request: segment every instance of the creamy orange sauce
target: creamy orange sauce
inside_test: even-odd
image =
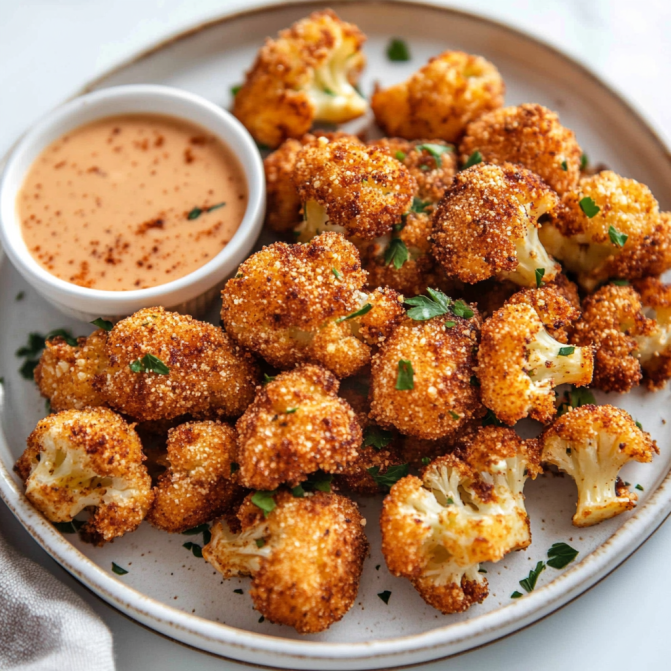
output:
[[[247,187],[243,171],[235,156],[223,143],[195,124],[167,116],[141,114],[106,118],[73,130],[45,149],[30,168],[17,198],[17,206],[24,239],[31,254],[44,268],[57,277],[81,286],[106,290],[130,290],[160,285],[184,276],[208,262],[226,246],[240,225],[247,205]]]

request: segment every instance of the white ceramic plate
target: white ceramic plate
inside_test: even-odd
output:
[[[80,335],[92,329],[66,320],[32,292],[5,260],[0,263],[0,372],[6,381],[0,388],[0,494],[33,536],[59,563],[107,601],[147,626],[198,648],[247,662],[298,669],[368,669],[416,663],[454,654],[510,633],[557,609],[606,575],[640,545],[667,516],[671,499],[671,484],[666,477],[671,463],[671,430],[668,389],[653,395],[640,391],[607,400],[628,409],[658,441],[662,452],[652,465],[631,465],[622,473],[627,481],[643,485],[638,509],[593,528],[578,530],[570,525],[577,493],[570,478],[543,477],[526,485],[534,541],[528,550],[512,554],[498,564],[486,565],[491,593],[485,602],[460,615],[444,616],[425,604],[408,582],[387,573],[379,547],[379,499],[360,500],[373,553],[366,563],[357,603],[342,621],[320,635],[299,636],[290,628],[260,622],[247,593],[247,580],[223,581],[210,566],[182,547],[188,537],[164,534],[145,524],[138,531],[99,549],[87,546],[71,535],[63,536],[32,509],[11,469],[36,421],[44,415],[44,403],[33,384],[18,376],[19,360],[15,355],[30,330],[43,333],[64,325]],[[343,17],[356,23],[369,37],[366,49],[370,61],[363,79],[363,91],[370,92],[376,79],[388,84],[405,78],[428,58],[450,47],[484,55],[498,66],[507,83],[507,103],[538,102],[558,111],[592,159],[649,185],[665,210],[671,207],[666,195],[671,185],[671,164],[665,147],[634,109],[578,64],[549,47],[504,26],[459,12],[412,3],[334,3],[330,3]],[[229,107],[231,85],[238,83],[264,38],[325,3],[303,3],[226,17],[160,45],[90,85],[87,89],[138,82],[182,87]],[[548,568],[540,577],[536,591],[520,600],[509,599],[519,582],[556,541],[567,541],[580,551],[579,560],[563,571]],[[410,63],[389,63],[383,52],[390,35],[408,40],[414,57]],[[111,572],[112,560],[130,571],[120,578]],[[385,589],[393,592],[387,606],[377,595]],[[233,593],[242,586],[245,595]]]

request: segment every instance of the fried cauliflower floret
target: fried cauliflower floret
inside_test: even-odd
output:
[[[337,494],[317,492],[298,499],[285,490],[274,494],[275,507],[267,516],[247,498],[237,514],[242,526],[240,533],[234,534],[223,520],[212,528],[212,541],[202,549],[205,559],[226,578],[247,575],[252,576],[251,595],[255,608],[269,621],[294,627],[299,633],[313,633],[325,630],[344,616],[354,603],[368,546],[363,528],[366,522],[355,503]]]
[[[539,471],[539,446],[535,440],[522,441],[511,428],[486,427],[466,440],[456,452],[438,458],[426,467],[421,480],[413,476],[407,476],[395,484],[384,501],[381,522],[383,552],[390,571],[394,575],[408,578],[426,602],[446,614],[465,611],[474,603],[481,603],[488,594],[487,580],[478,572],[479,564],[485,561],[498,561],[510,551],[527,547],[531,541],[529,520],[524,506],[523,485],[528,476],[535,478]]]
[[[539,217],[555,208],[558,202],[556,194],[535,175],[524,168],[510,164],[497,165],[481,163],[457,174],[452,185],[439,205],[433,219],[433,254],[449,275],[455,275],[464,282],[473,283],[495,277],[500,280],[509,280],[524,286],[536,286],[539,272],[546,283],[552,281],[561,268],[546,251],[538,237]]]
[[[362,440],[362,433],[354,411],[344,399],[338,397],[339,382],[331,372],[319,366],[307,364],[279,375],[259,390],[255,399],[237,423],[239,479],[244,486],[259,490],[273,490],[283,483],[295,486],[306,480],[308,475],[320,469],[329,473],[342,472],[347,465],[356,459]]]
[[[384,428],[396,427],[401,433],[425,439],[443,438],[458,430],[481,409],[477,388],[471,384],[475,362],[474,350],[477,346],[480,320],[476,312],[469,320],[449,314],[426,321],[415,321],[407,317],[383,344],[372,360],[370,397],[371,401],[370,417]]]
[[[641,265],[645,268],[646,262],[638,249],[642,246],[654,255],[658,255],[658,246],[651,247],[651,236],[655,235],[660,225],[658,203],[648,188],[634,180],[621,177],[610,171],[604,171],[592,176],[581,179],[576,188],[563,196],[561,206],[557,208],[551,220],[544,225],[540,233],[540,239],[547,250],[564,264],[566,269],[577,274],[578,281],[586,289],[590,291],[610,277],[631,278],[641,278]]]
[[[524,104],[517,106],[507,107],[484,114],[469,124],[459,148],[462,162],[466,162],[475,151],[479,151],[483,161],[498,164],[508,163],[520,164],[542,178],[548,185],[561,194],[575,188],[579,180],[582,152],[573,132],[560,124],[558,115],[541,105],[535,104]]]
[[[542,422],[549,422],[556,413],[554,388],[562,384],[587,385],[591,382],[593,370],[593,351],[589,345],[583,347],[567,346],[550,336],[536,310],[527,303],[507,304],[483,323],[479,352],[477,375],[481,384],[482,403],[493,411],[498,419],[510,426],[528,416]]]
[[[406,81],[384,89],[377,88],[371,100],[371,106],[378,124],[388,136],[397,136],[411,140],[424,137],[439,138],[449,142],[457,142],[463,134],[468,123],[482,114],[503,106],[505,87],[502,79],[495,66],[483,58],[458,51],[447,51],[433,58]]]
[[[244,124],[256,141],[273,148],[288,138],[298,138],[308,132],[314,122],[342,123],[363,115],[367,109],[367,103],[354,87],[365,64],[365,58],[361,50],[365,37],[355,25],[341,21],[331,9],[313,13],[279,33],[277,40],[268,39],[259,52],[244,84],[235,97],[233,113]]]
[[[108,335],[105,350],[109,363],[108,368],[94,379],[94,386],[114,409],[141,421],[168,419],[188,413],[195,416],[239,416],[253,399],[255,385],[259,377],[259,371],[251,356],[243,350],[220,328],[184,315],[165,311],[161,306],[141,310],[117,323]],[[155,372],[158,366],[152,357],[169,370],[166,374]]]
[[[655,322],[645,316],[639,294],[630,286],[605,285],[593,294],[585,298],[582,308],[582,318],[577,322],[571,341],[578,346],[593,346],[595,353],[593,386],[607,392],[613,391],[623,393],[638,385],[642,377],[641,364],[637,356],[639,345],[639,339],[653,337],[657,328]]]
[[[83,410],[66,410],[42,419],[27,439],[27,448],[15,465],[15,470],[25,482],[27,499],[51,522],[69,522],[84,509],[92,510],[91,515],[82,529],[82,534],[96,544],[101,545],[136,529],[149,511],[153,498],[151,480],[143,463],[144,458],[140,441],[132,425],[127,424],[122,418],[107,408],[88,408]]]
[[[638,496],[629,491],[617,475],[623,465],[629,461],[648,463],[658,451],[657,445],[647,433],[638,428],[628,413],[613,406],[584,405],[568,412],[555,421],[539,438],[543,447],[542,461],[555,466],[572,477],[578,488],[577,510],[572,523],[579,527],[587,527],[611,518],[635,507]]]
[[[671,212],[662,212],[651,233],[644,235],[641,241],[635,245],[626,244],[617,257],[618,267],[626,268],[626,274],[630,280],[649,277],[657,277],[671,269]]]
[[[146,520],[153,525],[168,532],[179,533],[214,519],[224,514],[240,496],[242,489],[231,480],[231,464],[235,461],[236,447],[236,433],[229,425],[213,421],[188,422],[170,430],[167,442],[167,471],[160,476],[154,490],[154,502]]]
[[[285,370],[303,362],[318,363],[328,368],[340,377],[347,377],[368,363],[371,355],[370,345],[363,341],[371,331],[362,328],[364,316],[367,324],[379,323],[380,318],[390,326],[399,321],[403,313],[400,301],[389,301],[389,292],[368,295],[362,292],[366,279],[356,247],[338,234],[327,231],[308,244],[289,245],[276,242],[248,258],[240,267],[236,277],[228,281],[222,293],[222,317],[227,333],[244,347],[258,354],[275,367]]]
[[[359,142],[357,137],[341,132],[328,133],[315,131],[304,135],[298,139],[290,138],[284,141],[278,148],[264,159],[264,165],[267,195],[267,202],[265,224],[271,229],[280,233],[289,232],[297,226],[301,219],[301,210],[302,204],[292,178],[297,158],[302,148],[309,145],[314,147],[319,137],[324,136],[330,139],[346,139],[352,142]]]
[[[393,226],[400,223],[404,214],[410,209],[417,185],[409,170],[385,150],[374,146],[368,147],[360,143],[342,139],[331,141],[323,136],[313,145],[306,145],[298,155],[293,175],[294,184],[303,203],[303,220],[296,230],[299,241],[306,242],[322,231],[329,230],[369,239],[390,233]]]
[[[39,363],[34,372],[35,380],[42,395],[49,400],[53,411],[57,412],[63,410],[102,406],[106,405],[105,399],[93,386],[95,376],[105,372],[108,362],[105,352],[107,333],[101,329],[86,337],[79,337],[76,347],[69,346],[61,336],[47,341]]]

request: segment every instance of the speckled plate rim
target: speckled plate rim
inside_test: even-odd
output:
[[[525,597],[491,612],[460,622],[438,627],[425,633],[359,643],[339,643],[299,641],[246,631],[189,614],[150,598],[108,574],[72,545],[32,507],[6,465],[0,459],[0,496],[31,535],[54,559],[101,598],[143,624],[166,635],[203,650],[249,663],[294,668],[339,669],[346,664],[349,669],[367,669],[414,664],[456,654],[505,636],[542,618],[577,597],[617,567],[649,537],[671,512],[671,472],[667,474],[645,503],[603,544],[567,571]],[[420,1],[367,0],[367,4],[415,7],[466,18],[503,31],[548,51],[591,79],[593,83],[619,102],[663,151],[671,165],[671,153],[662,133],[650,119],[614,87],[605,83],[579,62],[550,44],[507,24],[477,14]],[[256,14],[283,10],[290,6],[303,6],[308,11],[314,8],[347,4],[341,0],[332,3],[296,0],[290,3],[260,5],[245,11],[229,13],[178,33],[129,58],[86,85],[76,95],[89,91],[113,74],[176,42],[211,26]],[[9,453],[7,440],[0,425],[0,448]],[[3,252],[0,263],[7,263]]]

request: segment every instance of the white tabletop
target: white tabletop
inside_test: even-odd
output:
[[[228,10],[261,4],[256,0],[11,0],[0,0],[0,85],[1,95],[0,156],[27,126],[91,78],[160,38]],[[668,624],[671,620],[671,572],[667,567],[671,551],[671,525],[669,521],[612,575],[575,601],[544,620],[512,636],[456,658],[421,666],[425,671],[544,670],[588,669],[596,671],[633,667],[643,669],[670,669]],[[452,0],[443,4],[480,12],[523,28],[586,62],[609,83],[632,98],[654,122],[671,136],[671,30],[671,5],[665,0],[509,0]],[[136,624],[84,588],[42,551],[0,502],[0,526],[12,543],[80,594],[105,621],[113,632],[118,670],[167,671],[241,669],[250,668],[189,649]]]

